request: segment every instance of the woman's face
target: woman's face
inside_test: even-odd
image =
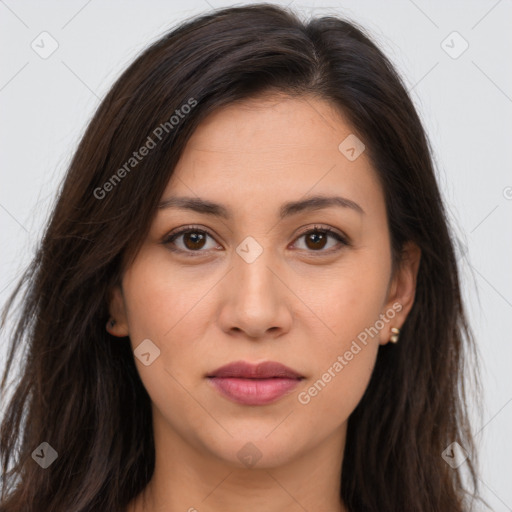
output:
[[[341,448],[347,421],[368,385],[380,345],[387,344],[393,326],[401,327],[412,304],[418,259],[414,258],[392,277],[390,243],[383,192],[362,145],[342,118],[329,104],[319,99],[267,96],[223,108],[210,115],[193,134],[161,199],[181,198],[212,203],[220,206],[200,209],[171,206],[159,208],[144,244],[132,265],[127,270],[111,304],[117,336],[129,335],[140,377],[153,403],[155,442],[167,442],[237,466],[255,464],[270,467],[290,461],[333,439]],[[252,364],[268,361],[282,363],[303,378],[299,379],[211,378],[217,368],[239,360]],[[314,207],[307,207],[310,197],[344,198]],[[186,226],[189,230],[184,234],[168,237]]]

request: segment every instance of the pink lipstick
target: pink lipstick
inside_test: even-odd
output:
[[[245,405],[265,405],[276,401],[293,390],[304,377],[297,372],[277,362],[263,362],[259,364],[253,364],[243,361],[237,361],[221,367],[207,375],[209,382],[225,397],[237,403]]]

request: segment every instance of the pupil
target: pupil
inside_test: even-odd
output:
[[[185,236],[185,242],[188,248],[194,249],[201,248],[201,243],[204,239],[204,235],[199,233],[190,233],[186,235]],[[199,243],[199,247],[197,246]]]
[[[308,240],[313,242],[313,245],[319,241],[325,241],[325,237],[324,234],[320,233],[313,233],[309,235]],[[321,248],[323,247],[322,243],[320,247],[316,246],[317,247],[313,246],[313,248]]]
[[[189,233],[185,235],[185,243],[189,249],[197,249],[202,247],[201,242],[203,242],[205,238],[203,234],[199,233]],[[313,248],[322,248],[323,246],[322,241],[325,242],[325,235],[321,233],[312,233],[307,237],[308,243],[308,247],[311,242]],[[317,245],[320,241],[320,247]]]

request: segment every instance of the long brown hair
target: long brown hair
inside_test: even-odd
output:
[[[438,189],[428,139],[402,80],[390,62],[361,27],[333,16],[303,21],[292,12],[267,3],[219,10],[184,22],[146,49],[113,85],[93,117],[72,160],[36,254],[5,306],[2,327],[17,297],[22,305],[11,336],[11,344],[1,387],[4,394],[18,348],[23,347],[22,369],[1,425],[2,497],[0,512],[121,511],[149,483],[155,464],[150,399],[139,378],[130,345],[113,337],[105,331],[110,293],[144,241],[162,193],[189,138],[204,117],[221,106],[272,90],[294,95],[313,95],[337,106],[363,141],[384,189],[394,264],[399,264],[403,243],[413,241],[422,251],[415,302],[396,345],[381,346],[369,387],[349,419],[340,495],[350,511],[463,512],[478,495],[476,455],[468,417],[464,365],[467,357],[477,352],[462,302],[456,256],[445,209]],[[441,454],[452,442],[457,442],[471,455],[459,469],[450,467]],[[45,441],[59,454],[55,462],[45,470],[33,461],[32,452]],[[148,137],[155,143],[143,158],[135,159],[133,152],[150,145]]]

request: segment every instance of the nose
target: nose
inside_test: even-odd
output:
[[[221,327],[227,334],[243,336],[253,339],[272,338],[277,338],[290,330],[293,316],[291,309],[293,294],[287,286],[283,270],[279,266],[271,257],[271,250],[266,250],[253,261],[249,262],[235,254],[233,260],[233,268],[227,275],[222,284],[219,320]]]

